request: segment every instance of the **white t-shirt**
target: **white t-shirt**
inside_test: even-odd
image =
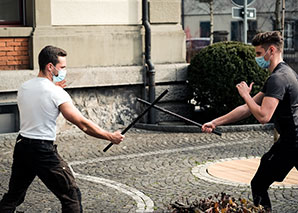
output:
[[[70,96],[65,90],[60,87],[55,85],[49,80],[45,78],[38,77],[25,82],[22,84],[18,91],[17,99],[20,116],[20,134],[25,137],[33,139],[50,140],[56,140],[56,120],[60,112],[58,107],[63,103],[72,101]]]

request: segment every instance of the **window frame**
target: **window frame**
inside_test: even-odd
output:
[[[295,49],[295,20],[289,19],[287,20],[285,20],[284,35],[284,50],[287,51],[291,51]],[[288,39],[290,39],[288,38],[292,39],[291,43],[292,43],[290,47],[289,47],[286,47],[285,43],[286,44],[288,45],[290,43]],[[287,26],[290,24],[292,27],[290,31],[288,29]],[[289,31],[291,34],[292,35],[289,35]]]
[[[210,30],[211,24],[210,26],[210,21],[200,21],[200,37],[203,38],[209,38],[210,36]]]
[[[25,26],[25,7],[26,5],[25,0],[18,0],[19,2],[19,15],[20,19],[17,21],[0,21],[0,27],[6,27],[21,26]]]

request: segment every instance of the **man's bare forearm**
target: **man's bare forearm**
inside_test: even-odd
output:
[[[98,126],[93,122],[91,120],[85,119],[79,127],[82,130],[87,134],[94,137],[106,140],[110,140],[112,139],[111,134],[113,134],[103,129]]]
[[[251,114],[247,105],[245,104],[246,105],[242,105],[236,108],[230,112],[224,115],[213,120],[212,123],[216,126],[232,123],[233,123],[246,118],[250,116]]]

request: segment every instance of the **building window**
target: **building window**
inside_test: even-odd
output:
[[[0,26],[3,25],[9,26],[12,25],[18,25],[20,26],[24,25],[24,0],[1,0],[0,3]]]
[[[0,134],[5,133],[7,133],[18,132],[20,128],[19,119],[19,113],[18,108],[16,103],[0,103]]]
[[[294,39],[295,29],[295,22],[293,21],[285,21],[284,36],[284,49],[287,50],[293,50],[294,48],[294,41],[295,37]]]
[[[232,21],[231,24],[231,40],[234,41],[243,41],[243,34],[244,30],[243,21]],[[257,21],[253,20],[248,20],[247,25],[248,23],[247,36],[247,42],[250,44],[257,31]]]
[[[208,21],[204,22],[200,22],[200,37],[210,37],[210,22]]]
[[[240,21],[232,21],[231,24],[231,41],[242,41],[242,22]]]
[[[257,21],[253,20],[248,20],[248,25],[247,38],[247,42],[250,43],[251,43],[254,37],[257,33]]]

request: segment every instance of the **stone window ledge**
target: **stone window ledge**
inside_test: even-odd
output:
[[[73,68],[69,67],[66,79],[67,81],[67,88],[71,89],[74,88],[97,87],[115,86],[132,85],[138,85],[143,84],[143,73],[144,71],[142,66],[124,66],[122,67],[101,67]],[[28,80],[37,76],[39,70],[11,70],[7,71],[7,70],[0,71],[0,92],[15,92],[24,81]],[[155,75],[155,79],[156,83],[180,82],[184,82],[186,80],[187,72],[187,68],[188,64],[181,63],[179,64],[159,64],[155,65],[156,74]],[[12,82],[11,79],[15,79]]]
[[[29,37],[31,34],[33,30],[33,28],[31,27],[0,27],[0,37]]]

